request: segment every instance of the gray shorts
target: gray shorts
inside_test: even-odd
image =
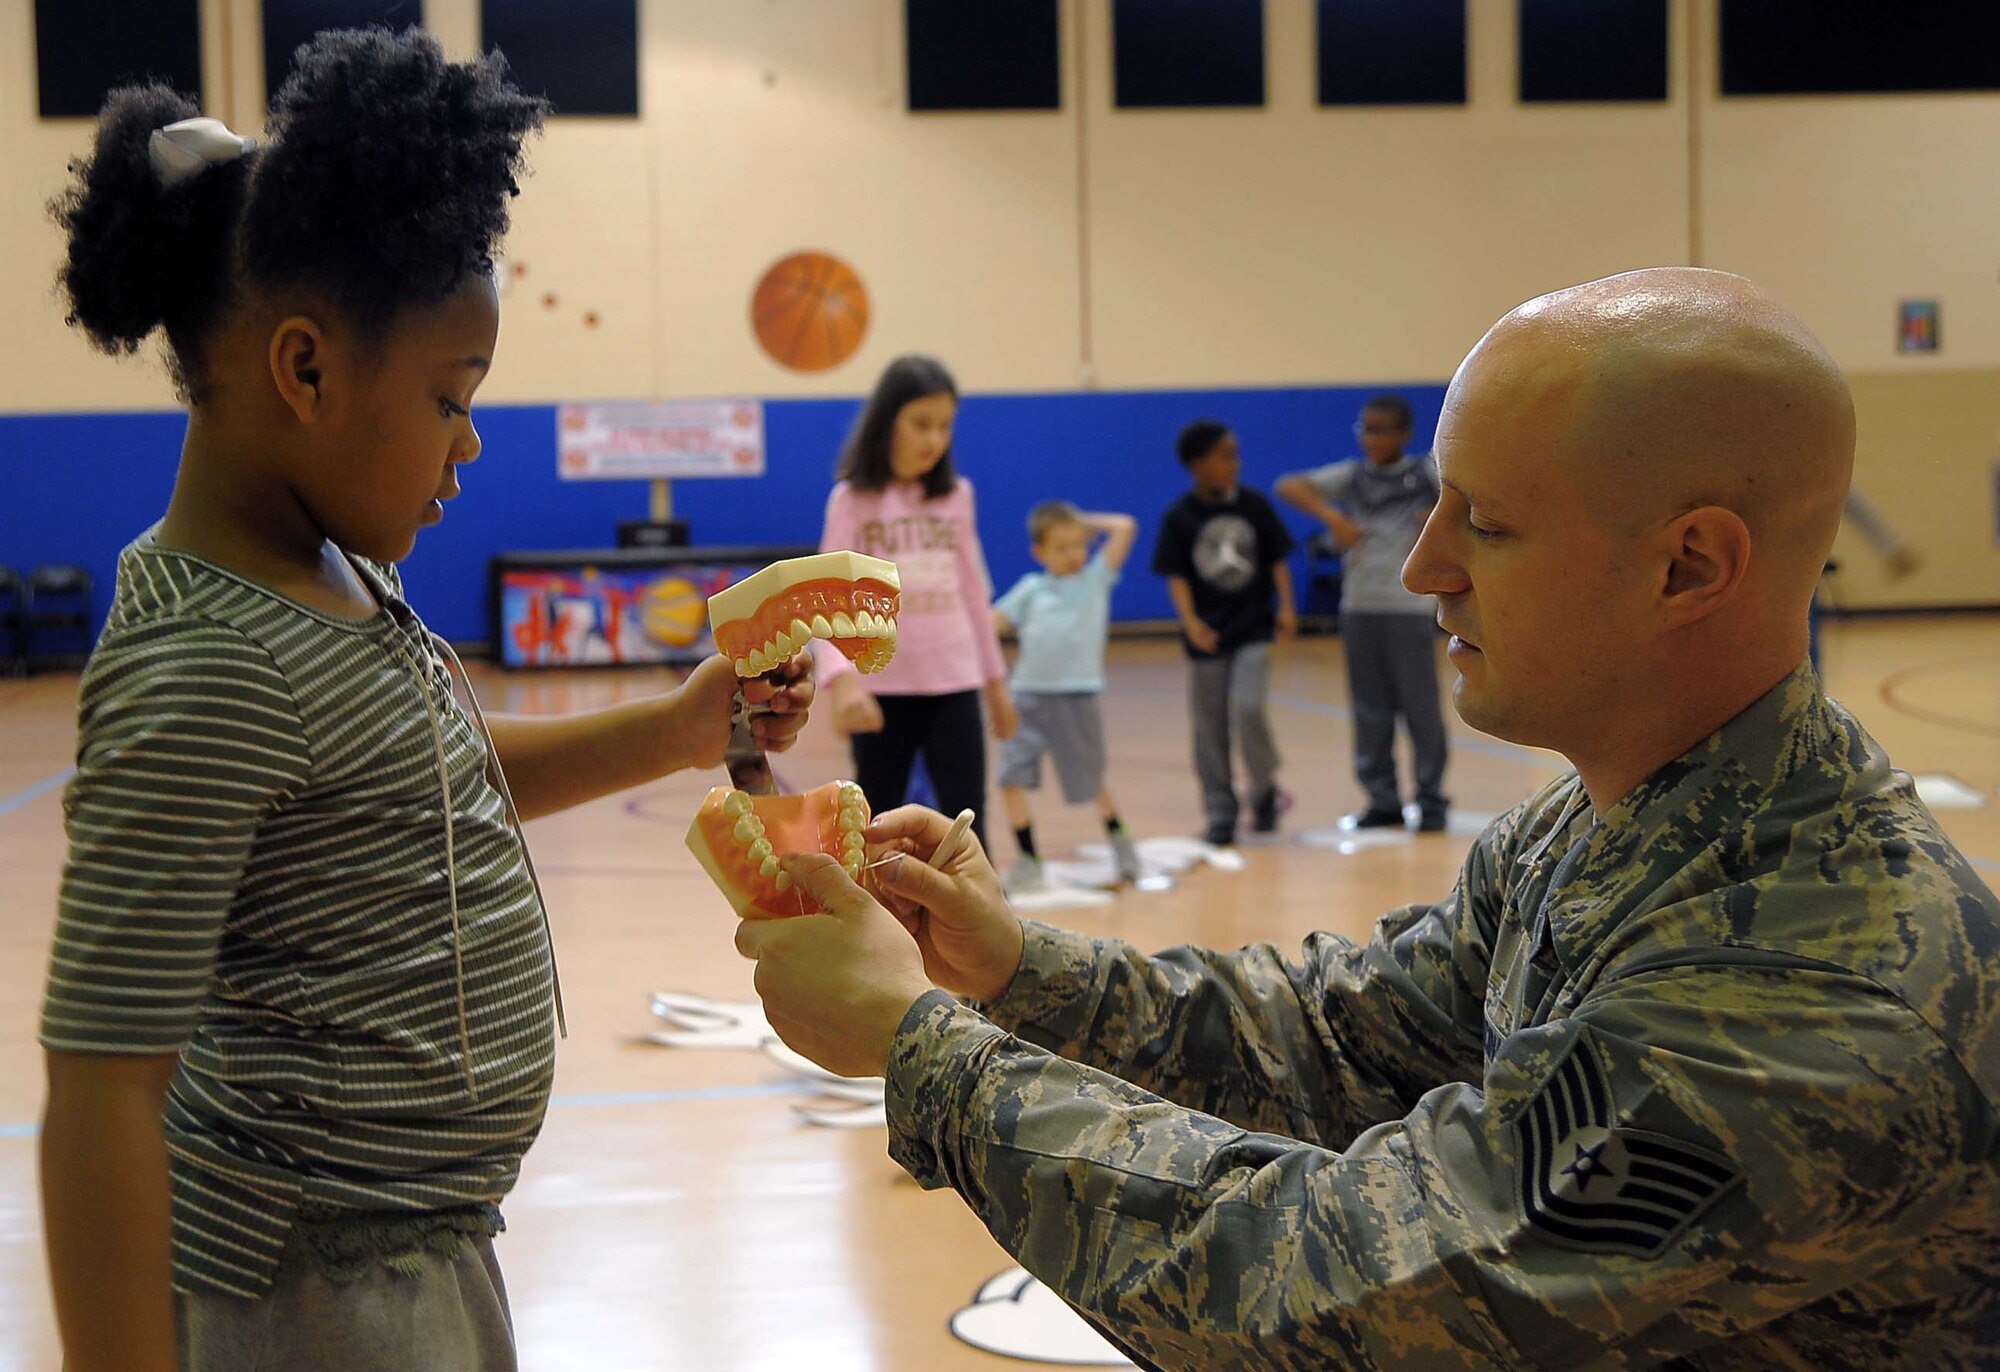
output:
[[[1066,802],[1075,804],[1093,799],[1103,788],[1106,765],[1106,753],[1098,692],[1052,693],[1023,692],[1014,697],[1021,723],[1016,734],[999,745],[999,785],[1039,790],[1041,779],[1041,758],[1045,752],[1052,758]]]
[[[181,1372],[500,1372],[516,1372],[517,1362],[505,1286],[490,1238],[465,1238],[454,1256],[430,1251],[411,1257],[412,1272],[393,1271],[381,1263],[368,1264],[354,1280],[335,1282],[295,1243],[288,1246],[271,1291],[256,1299],[206,1293],[178,1296]]]

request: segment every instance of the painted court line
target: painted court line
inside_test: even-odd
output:
[[[74,774],[74,769],[70,768],[33,784],[22,790],[0,799],[0,818],[65,785]]]

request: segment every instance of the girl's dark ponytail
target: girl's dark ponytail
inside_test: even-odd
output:
[[[68,321],[109,354],[132,354],[159,327],[168,334],[177,377],[184,389],[199,366],[199,348],[229,301],[237,226],[255,154],[210,166],[170,187],[164,184],[148,153],[154,131],[201,113],[193,101],[161,84],[121,87],[108,96],[90,156],[71,163],[71,185],[49,208],[67,235],[67,256],[58,278],[69,304]]]

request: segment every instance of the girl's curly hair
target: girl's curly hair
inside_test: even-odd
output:
[[[210,167],[172,187],[163,186],[150,163],[147,145],[156,128],[200,113],[194,102],[158,84],[121,87],[108,96],[91,155],[71,164],[71,185],[49,208],[69,240],[59,281],[70,302],[69,321],[107,353],[134,353],[156,328],[164,328],[177,385],[191,401],[199,394],[206,344],[244,287],[306,287],[323,295],[364,338],[380,340],[400,310],[442,301],[469,278],[492,269],[493,246],[508,226],[508,200],[517,194],[524,139],[541,126],[548,103],[518,91],[499,52],[467,63],[448,63],[434,38],[417,28],[397,34],[379,28],[325,32],[297,51],[295,71],[273,100],[268,140],[242,158]]]

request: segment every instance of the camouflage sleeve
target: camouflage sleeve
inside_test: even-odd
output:
[[[1507,844],[1512,820],[1497,824],[1474,846],[1453,892],[1442,903],[1405,907],[1381,918],[1366,946],[1324,933],[1308,938],[1296,963],[1268,943],[1225,953],[1185,946],[1151,957],[1121,940],[1097,940],[1028,922],[1022,964],[1005,996],[983,1009],[993,1021],[1031,1043],[1104,1070],[1166,1099],[1250,1127],[1337,1147],[1369,1124],[1407,1112],[1423,1091],[1446,1079],[1476,1080],[1481,1060],[1481,1007],[1488,970],[1496,856]]]
[[[888,1092],[892,1156],[927,1187],[953,1186],[1020,1262],[1142,1362],[1166,1367],[1587,1368],[1655,1366],[1758,1329],[1879,1267],[1950,1208],[1984,1158],[1976,1092],[1961,1065],[1906,1007],[1868,983],[1802,965],[1662,967],[1606,988],[1570,1015],[1503,1039],[1482,1082],[1443,1084],[1339,1153],[1231,1125],[1023,1043],[938,993],[914,1005],[892,1049]]]

